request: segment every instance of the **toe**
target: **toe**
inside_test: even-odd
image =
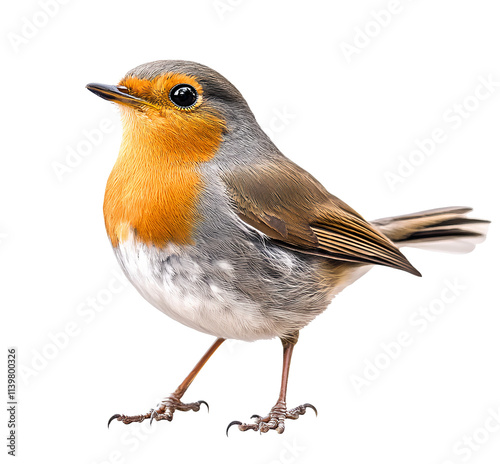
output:
[[[283,420],[282,420],[278,422],[278,427],[277,425],[276,430],[278,434],[282,434],[283,433],[285,429],[285,425]]]
[[[166,420],[170,422],[173,418],[173,414],[169,411],[165,412],[167,413],[158,414],[155,416],[155,420],[158,421]]]

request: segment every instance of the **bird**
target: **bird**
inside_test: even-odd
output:
[[[286,421],[298,419],[309,409],[318,412],[310,402],[288,409],[286,397],[291,358],[301,330],[326,309],[337,294],[362,276],[375,265],[386,266],[418,276],[422,275],[399,250],[403,246],[447,248],[468,252],[484,239],[488,220],[468,218],[469,207],[447,207],[381,219],[369,222],[351,207],[332,194],[308,172],[283,155],[260,126],[242,94],[221,74],[202,64],[181,60],[160,60],[141,65],[131,70],[115,85],[91,83],[85,87],[94,94],[119,106],[123,131],[118,157],[106,184],[103,208],[105,227],[115,255],[125,275],[145,300],[171,318],[193,329],[215,337],[215,341],[176,390],[148,412],[136,415],[115,414],[109,419],[128,424],[145,420],[172,421],[175,411],[199,411],[205,401],[181,402],[185,392],[207,361],[224,341],[230,339],[247,341],[280,338],[283,351],[282,377],[277,401],[267,414],[251,416],[252,422],[231,421],[225,432],[235,425],[240,431],[284,432]]]

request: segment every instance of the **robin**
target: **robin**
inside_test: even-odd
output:
[[[300,330],[326,309],[335,295],[363,275],[374,265],[382,265],[405,271],[417,276],[421,275],[398,249],[403,246],[455,245],[469,252],[484,236],[487,221],[467,218],[470,207],[448,207],[368,222],[350,206],[331,194],[311,175],[283,155],[260,127],[242,95],[228,80],[210,68],[194,62],[169,60],[152,62],[134,68],[116,85],[88,84],[87,89],[103,98],[118,104],[122,112],[123,137],[117,161],[108,179],[103,206],[106,230],[117,258],[126,276],[144,298],[161,311],[186,326],[217,337],[213,344],[178,388],[148,413],[130,416],[119,414],[110,417],[126,424],[146,420],[172,420],[175,411],[199,410],[204,401],[182,403],[181,398],[205,363],[226,339],[250,341],[279,337],[283,346],[283,369],[278,401],[265,416],[252,416],[254,423],[230,422],[242,430],[284,432],[286,419],[297,419],[309,408],[317,412],[309,402],[288,410],[286,403],[287,381],[292,353]]]

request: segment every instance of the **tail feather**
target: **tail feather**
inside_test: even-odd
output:
[[[419,212],[411,214],[380,219],[372,222],[374,226],[400,247],[409,246],[434,250],[458,253],[466,253],[472,251],[476,245],[485,239],[488,225],[490,221],[465,217],[473,209],[465,207],[448,207]]]

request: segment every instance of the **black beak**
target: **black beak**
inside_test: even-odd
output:
[[[102,98],[113,102],[125,104],[133,106],[141,106],[146,105],[151,106],[147,101],[131,95],[128,93],[128,89],[124,86],[107,85],[95,83],[91,83],[85,86],[88,90]]]

